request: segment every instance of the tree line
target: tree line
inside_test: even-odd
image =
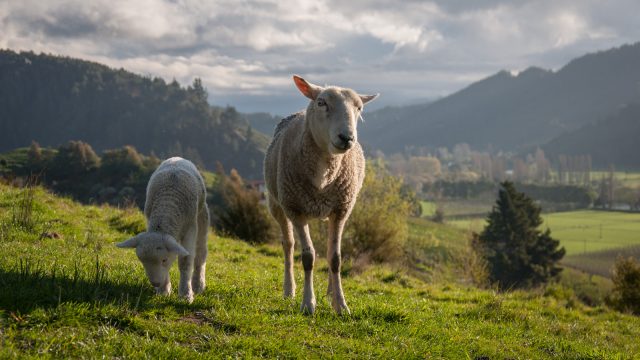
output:
[[[0,152],[28,146],[33,139],[45,147],[56,147],[71,140],[82,139],[99,152],[132,144],[141,152],[164,157],[177,152],[213,171],[217,161],[229,167],[234,167],[246,177],[261,178],[262,159],[268,140],[263,134],[251,130],[245,116],[231,107],[223,108],[209,105],[207,91],[197,77],[190,86],[183,87],[175,80],[168,82],[161,78],[144,77],[120,69],[116,70],[96,63],[69,58],[26,52],[17,53],[9,50],[0,50]]]

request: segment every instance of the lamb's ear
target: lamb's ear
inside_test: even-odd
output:
[[[365,95],[359,94],[360,99],[362,100],[363,104],[365,104],[372,101],[377,98],[380,94],[369,95]]]
[[[168,236],[164,238],[165,247],[166,246],[169,252],[173,252],[179,254],[177,255],[185,256],[189,255],[189,252],[174,239],[173,237]]]
[[[300,76],[293,75],[293,79],[295,84],[301,93],[311,100],[315,100],[322,90],[322,87],[313,84],[308,82]]]
[[[116,244],[117,247],[122,248],[136,248],[138,244],[139,240],[137,236]]]

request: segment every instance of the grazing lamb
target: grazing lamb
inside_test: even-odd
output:
[[[152,175],[148,184],[144,211],[147,221],[147,231],[116,245],[122,248],[135,248],[137,256],[142,263],[148,278],[158,294],[167,295],[171,293],[171,285],[168,271],[177,256],[180,272],[179,295],[192,303],[194,294],[202,292],[205,287],[205,265],[207,253],[207,234],[209,226],[209,213],[206,203],[206,191],[204,181],[193,163],[179,157],[173,157],[162,162]]]
[[[314,313],[316,305],[312,273],[316,254],[309,233],[308,221],[313,218],[329,219],[329,233],[327,259],[330,263],[328,292],[332,297],[332,306],[337,313],[349,313],[341,285],[341,237],[346,222],[353,208],[364,178],[365,162],[362,150],[357,140],[356,126],[364,104],[374,99],[379,95],[360,95],[350,89],[337,87],[319,87],[295,75],[293,79],[300,92],[311,100],[306,110],[283,119],[278,125],[265,157],[264,172],[270,212],[280,225],[285,258],[284,285],[284,297],[293,297],[295,292],[293,270],[294,228],[299,238],[302,249],[302,262],[305,274],[303,300],[301,306],[301,312]]]

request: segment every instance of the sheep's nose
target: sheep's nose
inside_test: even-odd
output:
[[[156,282],[150,281],[153,287],[157,287],[156,288],[160,286],[161,284],[160,282]]]
[[[343,144],[345,149],[348,149],[352,147],[355,139],[353,135],[351,135],[339,134],[338,136],[340,140],[341,140]]]

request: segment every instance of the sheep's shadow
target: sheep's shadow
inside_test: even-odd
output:
[[[29,312],[36,308],[54,308],[65,302],[84,303],[108,303],[120,305],[127,305],[131,308],[144,308],[154,294],[153,289],[144,282],[133,283],[121,281],[108,278],[103,270],[97,269],[95,274],[84,276],[77,270],[66,271],[46,271],[44,267],[27,263],[22,263],[9,269],[0,269],[0,309],[7,311],[25,313]]]

